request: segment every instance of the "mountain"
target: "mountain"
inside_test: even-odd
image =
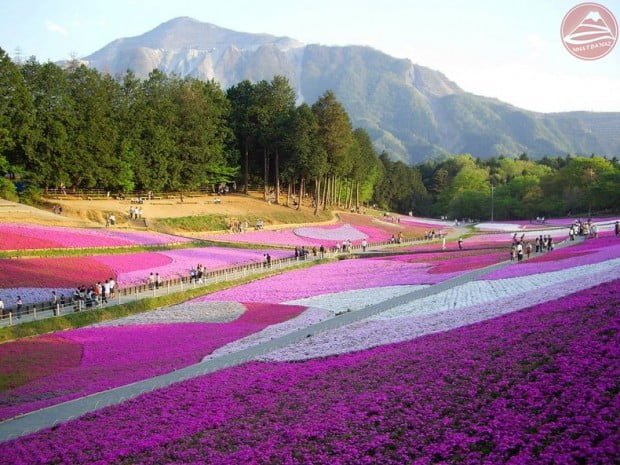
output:
[[[264,79],[271,80],[274,75],[285,75],[295,89],[300,101],[314,102],[325,90],[332,89],[348,111],[355,125],[366,128],[380,151],[385,149],[395,157],[408,162],[415,162],[446,153],[469,153],[484,158],[496,155],[514,155],[526,152],[532,156],[561,155],[568,153],[620,155],[620,113],[573,112],[546,114],[523,110],[495,99],[479,96],[466,92],[439,72],[413,63],[407,59],[397,59],[372,48],[361,46],[341,47],[303,44],[291,38],[238,32],[184,17],[171,20],[140,36],[116,40],[82,60],[88,65],[111,74],[122,74],[130,68],[138,77],[146,77],[153,69],[201,79],[216,79],[225,89],[244,79],[255,81]]]

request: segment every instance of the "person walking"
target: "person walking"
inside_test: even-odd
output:
[[[459,237],[458,241],[458,245],[460,251],[461,250],[463,249],[463,241],[462,237]]]
[[[363,253],[364,252],[366,252],[367,244],[367,240],[365,239],[363,239],[361,244],[362,246]]]
[[[620,221],[616,221],[615,224],[615,235],[616,237],[620,236]]]
[[[528,242],[526,245],[526,251],[527,259],[529,260],[532,250],[532,246],[531,242]]]
[[[5,315],[5,306],[3,301],[1,297],[0,298],[0,317],[4,317]]]
[[[16,315],[18,319],[21,319],[21,315],[23,303],[21,297],[22,296],[17,296],[16,303]]]
[[[517,247],[516,245],[517,254],[517,258],[518,262],[521,262],[523,259],[524,254],[523,253],[523,246],[521,242],[518,242]]]

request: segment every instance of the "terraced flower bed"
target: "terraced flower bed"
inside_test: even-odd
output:
[[[114,464],[206,463],[215,464],[250,463],[262,464],[281,463],[429,464],[433,463],[494,464],[508,463],[547,464],[569,463],[614,464],[617,458],[617,367],[618,299],[620,284],[617,279],[613,284],[598,287],[485,322],[400,343],[335,357],[296,363],[252,363],[208,375],[158,391],[25,438],[0,444],[0,464],[20,465],[29,463]]]
[[[88,257],[70,257],[15,259],[0,259],[0,295],[7,304],[12,304],[19,294],[25,304],[40,302],[49,299],[53,290],[68,297],[74,288],[81,285],[88,286],[113,277],[121,287],[145,284],[151,272],[158,273],[164,280],[189,276],[190,269],[200,263],[209,271],[253,263],[263,263],[265,253],[269,253],[273,260],[293,256],[291,251],[274,249],[258,250],[215,247],[207,248],[193,248],[156,252],[143,252],[127,254],[100,255]]]
[[[80,248],[113,247],[137,245],[156,245],[189,242],[190,239],[153,232],[121,231],[110,229],[86,229],[6,223],[1,223],[0,228],[0,250],[18,250],[56,248]]]
[[[244,337],[265,327],[294,317],[303,311],[304,307],[298,306],[263,304],[245,304],[245,311],[234,321],[219,323],[134,324],[118,326],[103,326],[77,329],[58,333],[53,336],[44,336],[0,345],[0,356],[4,376],[22,381],[10,383],[0,393],[0,419],[5,419],[23,413],[68,400],[162,374],[199,361],[215,349],[236,339]],[[46,367],[29,370],[27,376],[22,374],[24,370],[19,363],[27,352],[31,360],[37,360],[37,366]],[[66,348],[78,346],[81,358],[76,366],[72,351],[68,356]]]
[[[457,276],[465,272],[505,260],[506,256],[493,250],[478,251],[477,257],[469,259],[457,256],[441,265],[437,261],[441,254],[401,255],[382,258],[341,260],[337,262],[320,265],[275,276],[234,288],[214,293],[198,299],[200,301],[241,301],[264,302],[283,302],[323,294],[356,289],[406,285],[435,284]]]

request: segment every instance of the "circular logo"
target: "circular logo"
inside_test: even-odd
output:
[[[616,43],[618,35],[618,24],[613,14],[605,7],[596,3],[582,3],[572,8],[564,17],[561,27],[561,36],[565,47],[575,57],[585,60],[595,60],[601,58],[610,53]]]

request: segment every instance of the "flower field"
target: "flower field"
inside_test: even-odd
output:
[[[445,253],[399,255],[379,258],[343,260],[294,271],[253,282],[240,286],[208,295],[197,300],[218,301],[276,302],[281,302],[341,291],[389,286],[436,284],[457,276],[464,272],[506,260],[507,253],[499,253],[494,249],[477,251],[475,257],[463,258],[459,255],[467,252],[454,252],[446,254],[451,258],[440,263],[440,257]]]
[[[318,247],[322,245],[326,247],[330,247],[349,239],[354,244],[359,244],[364,239],[371,243],[388,241],[392,235],[381,228],[364,225],[355,225],[339,223],[334,225],[273,230],[248,231],[241,233],[215,234],[203,235],[202,238],[217,241],[248,243],[276,246]]]
[[[617,426],[618,333],[617,303],[620,281],[616,281],[480,323],[399,343],[339,356],[296,363],[250,363],[168,387],[24,438],[0,444],[0,463],[16,465],[35,463],[79,464],[249,463],[410,464],[454,463],[469,464],[616,464],[619,438]]]
[[[60,332],[55,335],[55,341],[65,341],[65,344],[57,344],[59,351],[51,344],[49,335],[0,345],[0,359],[3,363],[3,376],[19,379],[23,370],[18,362],[22,359],[25,350],[42,365],[49,365],[48,369],[30,372],[29,379],[13,388],[9,385],[0,392],[0,419],[5,419],[25,412],[172,371],[178,368],[197,362],[215,349],[236,339],[244,337],[265,327],[294,317],[305,309],[300,306],[260,304],[245,304],[246,310],[234,321],[219,323],[130,324],[119,326],[100,326]],[[79,346],[81,357],[78,365],[64,362],[66,346]],[[61,365],[63,370],[55,370]]]
[[[254,361],[178,383],[21,438],[0,443],[0,464],[239,464],[512,464],[616,464],[620,434],[616,424],[620,409],[617,397],[620,270],[620,240],[608,232],[492,271],[436,289],[432,286],[471,271],[508,260],[512,233],[497,230],[465,238],[463,251],[455,242],[427,244],[291,270],[179,304],[90,326],[0,344],[0,421],[41,408],[177,370],[182,367],[275,341],[277,349],[255,356]],[[142,283],[151,271],[166,279],[186,275],[199,262],[208,270],[261,261],[267,252],[275,259],[292,255],[291,250],[210,247],[156,252],[55,259],[0,260],[0,294],[5,300],[16,291],[49,292],[112,277],[122,286]],[[371,217],[350,214],[336,224],[242,234],[273,238],[273,244],[307,246],[365,239],[371,242],[420,227],[419,218],[384,226]],[[568,235],[566,229],[532,229],[523,224],[527,240],[550,233],[557,243]],[[273,340],[292,333],[304,335],[295,342]]]
[[[269,249],[261,250],[218,247],[206,247],[174,250],[158,252],[100,256],[92,257],[98,262],[112,270],[121,286],[127,286],[139,284],[144,284],[150,272],[157,273],[164,279],[187,277],[191,268],[200,263],[209,271],[253,263],[261,263],[264,259],[264,254],[269,253],[273,260],[292,256],[292,252],[285,250]]]
[[[190,269],[200,263],[209,271],[253,263],[261,263],[264,259],[264,254],[269,253],[273,259],[283,258],[292,255],[292,251],[271,249],[261,250],[214,247],[172,250],[159,252],[144,252],[125,254],[99,255],[88,257],[70,257],[11,259],[0,259],[0,296],[8,303],[13,303],[18,294],[26,304],[48,300],[53,289],[59,294],[70,295],[73,289],[80,285],[90,286],[97,282],[114,277],[120,287],[125,287],[145,283],[150,273],[159,273],[163,280],[189,276]]]
[[[46,226],[19,224],[2,223],[0,227],[0,250],[40,249],[51,248],[70,248],[111,247],[141,245],[156,245],[174,243],[188,242],[190,239],[154,232],[121,231],[110,229],[84,229]]]

